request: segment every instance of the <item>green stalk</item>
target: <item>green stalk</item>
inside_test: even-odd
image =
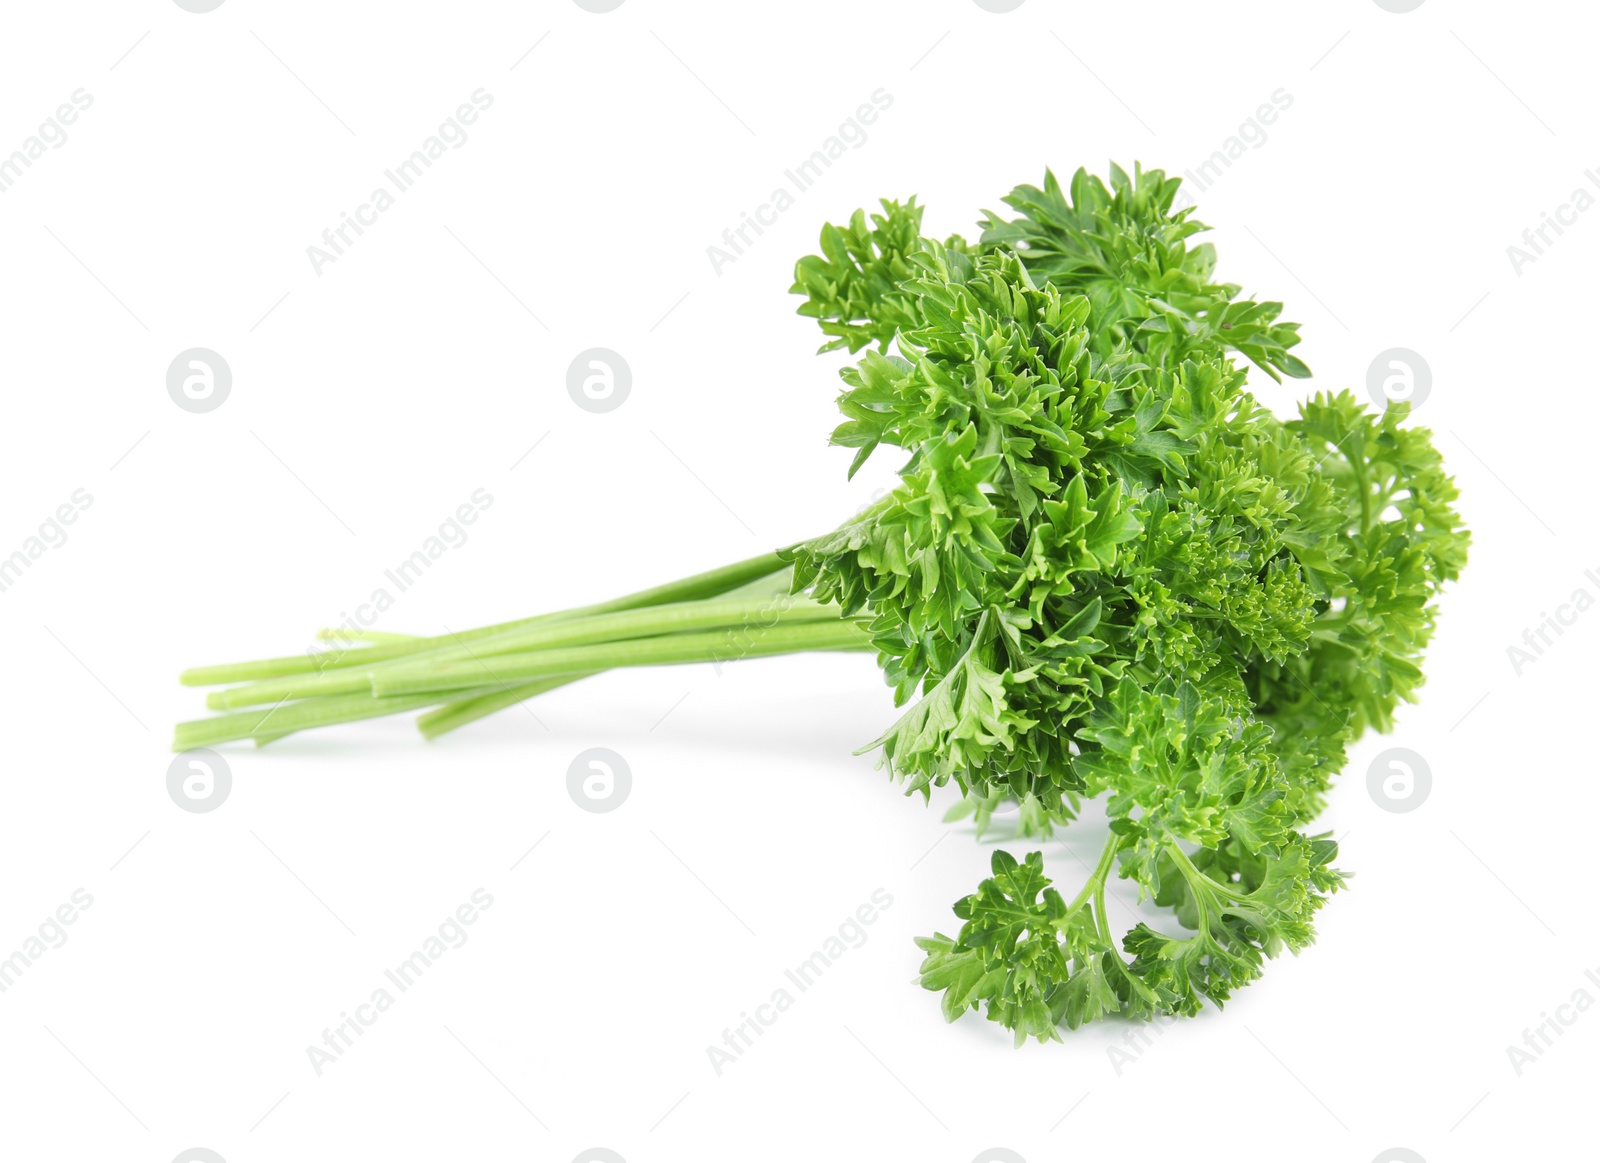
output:
[[[266,742],[300,730],[384,716],[422,708],[443,701],[439,695],[413,695],[397,698],[377,698],[363,694],[302,701],[264,710],[250,710],[180,723],[175,728],[173,750],[179,752],[229,741],[253,738]]]
[[[457,699],[418,716],[417,725],[424,737],[431,740],[561,685],[580,680],[590,675],[572,675],[515,686],[493,694]],[[760,588],[762,583],[758,581],[741,588],[738,592],[748,592]]]
[[[1110,833],[1094,870],[1078,895],[1068,907],[1067,914],[1071,914],[1088,902],[1092,896],[1102,890],[1112,866],[1113,859],[1120,845],[1122,838],[1115,833]]]
[[[418,724],[425,738],[431,738],[540,694],[589,676],[577,675],[539,681],[501,689],[443,705],[418,717]],[[278,721],[274,718],[271,733],[256,733],[249,737],[260,747],[303,729],[277,731]],[[383,714],[396,714],[415,709],[411,706],[397,707]],[[447,724],[431,730],[423,723],[435,720]],[[311,724],[315,726],[325,726],[353,719],[340,719]],[[326,705],[330,700],[308,700]]]
[[[337,643],[359,642],[364,643],[389,644],[401,642],[415,642],[418,636],[366,629],[353,629],[338,627],[321,629],[314,635],[318,641]]]
[[[207,707],[220,710],[272,704],[286,700],[368,691],[374,675],[446,662],[463,662],[557,647],[593,644],[679,632],[750,625],[753,620],[817,621],[838,619],[839,607],[821,605],[804,598],[784,599],[780,607],[774,597],[757,598],[727,598],[668,604],[571,619],[514,629],[471,642],[453,640],[450,645],[361,668],[343,667],[331,673],[271,679],[213,692],[207,696]]]
[[[295,655],[269,659],[194,668],[182,672],[178,681],[187,686],[203,686],[268,679],[291,675],[316,674],[330,668],[361,666],[481,638],[532,625],[664,604],[690,601],[719,596],[783,570],[787,565],[773,552],[604,602],[468,630],[456,634],[377,643],[345,651]]]
[[[591,676],[587,674],[574,674],[512,686],[493,693],[455,700],[419,716],[415,722],[426,740],[434,738],[521,702],[526,699]]]
[[[437,681],[450,684],[394,694],[350,694],[308,699],[268,708],[242,711],[177,724],[172,749],[182,751],[240,739],[268,742],[296,731],[385,716],[447,702],[421,725],[425,736],[432,737],[528,698],[603,670],[617,667],[719,661],[810,651],[850,651],[871,649],[871,638],[856,622],[835,620],[777,625],[760,632],[755,641],[739,642],[726,629],[503,656],[492,673],[477,665],[445,664],[471,675],[444,675]]]
[[[513,684],[531,680],[624,667],[679,664],[776,655],[806,651],[869,650],[871,637],[854,621],[833,621],[775,625],[746,642],[737,641],[727,629],[556,649],[497,657],[492,668],[484,662],[446,663],[393,672],[377,671],[372,676],[372,693],[378,697],[471,689],[491,683]]]
[[[1180,871],[1192,888],[1197,901],[1201,900],[1203,889],[1208,889],[1227,900],[1238,902],[1248,900],[1250,892],[1242,890],[1235,886],[1218,881],[1197,868],[1189,857],[1181,848],[1175,840],[1169,840],[1167,845],[1168,849]]]

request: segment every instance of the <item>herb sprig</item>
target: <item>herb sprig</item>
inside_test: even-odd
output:
[[[1452,506],[1457,494],[1424,430],[1409,426],[1404,403],[1373,415],[1349,392],[1315,394],[1284,422],[1246,392],[1245,360],[1275,379],[1309,377],[1279,303],[1242,298],[1240,286],[1214,281],[1215,253],[1189,209],[1173,209],[1179,179],[1112,166],[1108,183],[1079,170],[1066,190],[1051,175],[1004,198],[1015,217],[986,212],[978,240],[926,238],[915,198],[822,230],[820,252],[797,263],[794,288],[832,349],[850,352],[833,443],[853,450],[852,475],[880,448],[900,449],[899,487],[841,527],[785,550],[610,602],[435,639],[380,637],[316,659],[280,659],[188,672],[188,683],[240,683],[209,697],[223,715],[178,726],[179,749],[433,706],[420,723],[431,736],[604,669],[810,650],[873,650],[904,712],[868,750],[912,793],[954,784],[982,833],[1002,803],[1015,803],[1020,835],[1045,836],[1072,821],[1085,801],[1101,800],[1110,825],[1096,868],[1069,902],[1046,877],[1042,852],[993,855],[991,877],[955,906],[960,930],[923,939],[922,985],[940,992],[950,1020],[978,1007],[1024,1042],[1109,1015],[1193,1014],[1257,979],[1266,959],[1311,943],[1314,915],[1344,883],[1334,842],[1310,831],[1350,745],[1366,728],[1389,729],[1398,702],[1415,698],[1440,588],[1462,570],[1469,538]],[[1112,932],[1105,899],[1113,875],[1171,914],[1173,925]]]

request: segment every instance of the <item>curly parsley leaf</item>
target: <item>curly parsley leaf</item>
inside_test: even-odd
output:
[[[989,828],[1001,803],[1015,802],[1019,835],[1043,835],[1073,819],[1083,798],[1102,798],[1111,828],[1101,865],[1070,906],[1050,887],[1038,852],[1021,864],[997,852],[992,876],[957,906],[960,934],[924,940],[923,985],[943,992],[947,1017],[979,1007],[1023,1041],[1107,1015],[1192,1014],[1257,979],[1267,958],[1311,943],[1313,914],[1343,882],[1330,841],[1305,835],[1352,743],[1365,728],[1388,729],[1398,702],[1415,698],[1439,589],[1460,574],[1469,540],[1452,505],[1457,495],[1425,430],[1407,426],[1404,405],[1374,416],[1348,392],[1316,394],[1286,423],[1248,394],[1239,355],[1273,376],[1309,377],[1279,303],[1253,300],[1214,278],[1216,255],[1189,209],[1172,209],[1179,179],[1139,168],[1015,188],[1005,201],[1017,217],[986,214],[978,244],[919,237],[922,210],[913,199],[823,230],[822,255],[800,260],[795,287],[835,348],[872,348],[844,370],[836,444],[855,450],[851,473],[883,447],[901,450],[900,487],[845,528],[787,549],[797,586],[864,617],[903,716],[870,746],[910,793],[953,782],[964,795],[954,812]],[[1103,906],[1109,876],[1133,879],[1143,897],[1172,911],[1175,933],[1142,924],[1114,941]]]

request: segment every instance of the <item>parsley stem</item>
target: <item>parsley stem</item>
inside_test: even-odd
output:
[[[269,708],[236,712],[177,724],[174,735],[173,750],[183,751],[230,741],[252,738],[268,740],[305,729],[384,716],[417,709],[443,701],[442,696],[434,694],[412,695],[396,698],[376,698],[365,694],[306,700]]]
[[[354,629],[346,627],[335,627],[320,629],[316,635],[318,641],[337,643],[358,642],[367,643],[390,644],[416,641],[418,636],[366,629]]]
[[[1076,898],[1072,901],[1067,910],[1068,915],[1075,912],[1085,904],[1095,892],[1103,890],[1115,854],[1119,847],[1120,837],[1114,833],[1110,833],[1093,872]]]
[[[835,620],[774,625],[741,640],[731,628],[496,656],[491,665],[483,660],[441,663],[399,671],[374,671],[371,676],[373,695],[380,697],[428,692],[446,692],[624,667],[732,661],[737,659],[809,651],[866,650],[872,647],[871,636],[856,622]]]
[[[206,706],[219,710],[270,704],[285,700],[369,691],[375,674],[398,672],[412,673],[441,663],[474,661],[533,650],[594,644],[687,631],[750,627],[780,621],[837,621],[839,607],[821,605],[803,597],[784,596],[756,598],[727,598],[668,604],[523,626],[470,640],[463,634],[436,648],[378,662],[368,667],[343,666],[331,672],[312,676],[296,675],[259,681],[210,693]]]
[[[1202,885],[1206,889],[1229,900],[1238,901],[1246,898],[1249,893],[1241,893],[1230,886],[1207,875],[1196,867],[1188,856],[1174,840],[1169,839],[1167,843],[1168,849],[1183,876],[1196,891],[1196,897],[1204,917],[1207,911],[1207,904],[1200,891]]]
[[[465,698],[456,698],[418,717],[416,723],[424,738],[431,739],[556,688],[592,676],[585,674],[574,674],[506,687],[492,693],[477,695]],[[460,692],[452,692],[452,697]]]
[[[357,667],[491,636],[532,625],[719,596],[784,570],[787,564],[774,551],[759,556],[603,602],[439,636],[414,638],[395,642],[382,642],[346,650],[301,654],[254,661],[193,668],[180,673],[180,683],[191,686],[208,686],[322,672],[330,668]]]
[[[851,651],[872,649],[871,637],[856,621],[838,619],[837,610],[806,602],[778,615],[774,624],[752,626],[748,621],[724,625],[714,630],[508,654],[485,660],[437,664],[430,673],[414,669],[401,691],[377,690],[379,671],[363,676],[370,689],[276,702],[275,706],[234,712],[176,725],[173,747],[179,751],[240,739],[267,742],[301,730],[378,717],[445,704],[418,724],[429,738],[554,688],[612,667],[718,661],[810,651]]]

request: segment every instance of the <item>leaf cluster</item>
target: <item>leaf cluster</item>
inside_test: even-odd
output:
[[[1365,728],[1388,729],[1397,703],[1415,698],[1439,589],[1464,566],[1468,537],[1451,505],[1457,494],[1424,430],[1407,426],[1404,404],[1373,415],[1349,392],[1315,394],[1286,422],[1252,398],[1239,357],[1273,376],[1308,377],[1280,303],[1255,301],[1214,278],[1215,254],[1189,210],[1172,208],[1179,179],[1112,167],[1109,184],[1080,170],[1064,190],[1052,175],[1005,198],[1017,217],[986,214],[979,241],[925,238],[915,198],[822,230],[821,253],[799,261],[794,289],[828,338],[822,350],[849,349],[833,443],[854,450],[851,474],[884,446],[902,451],[898,488],[848,525],[787,550],[797,589],[866,617],[881,666],[905,712],[870,748],[910,792],[955,783],[983,824],[1001,801],[1016,801],[1026,833],[1070,820],[1082,799],[1102,797],[1112,825],[1102,866],[1070,906],[1050,887],[1038,852],[1021,863],[997,851],[993,877],[957,906],[960,934],[924,940],[923,984],[944,992],[947,1016],[980,1006],[1022,1040],[1109,1014],[1193,1013],[1255,979],[1265,958],[1312,941],[1311,916],[1341,883],[1332,842],[1305,834],[1352,742]],[[1175,914],[1177,937],[1140,925],[1117,942],[1104,915],[1104,886],[1114,873]]]

